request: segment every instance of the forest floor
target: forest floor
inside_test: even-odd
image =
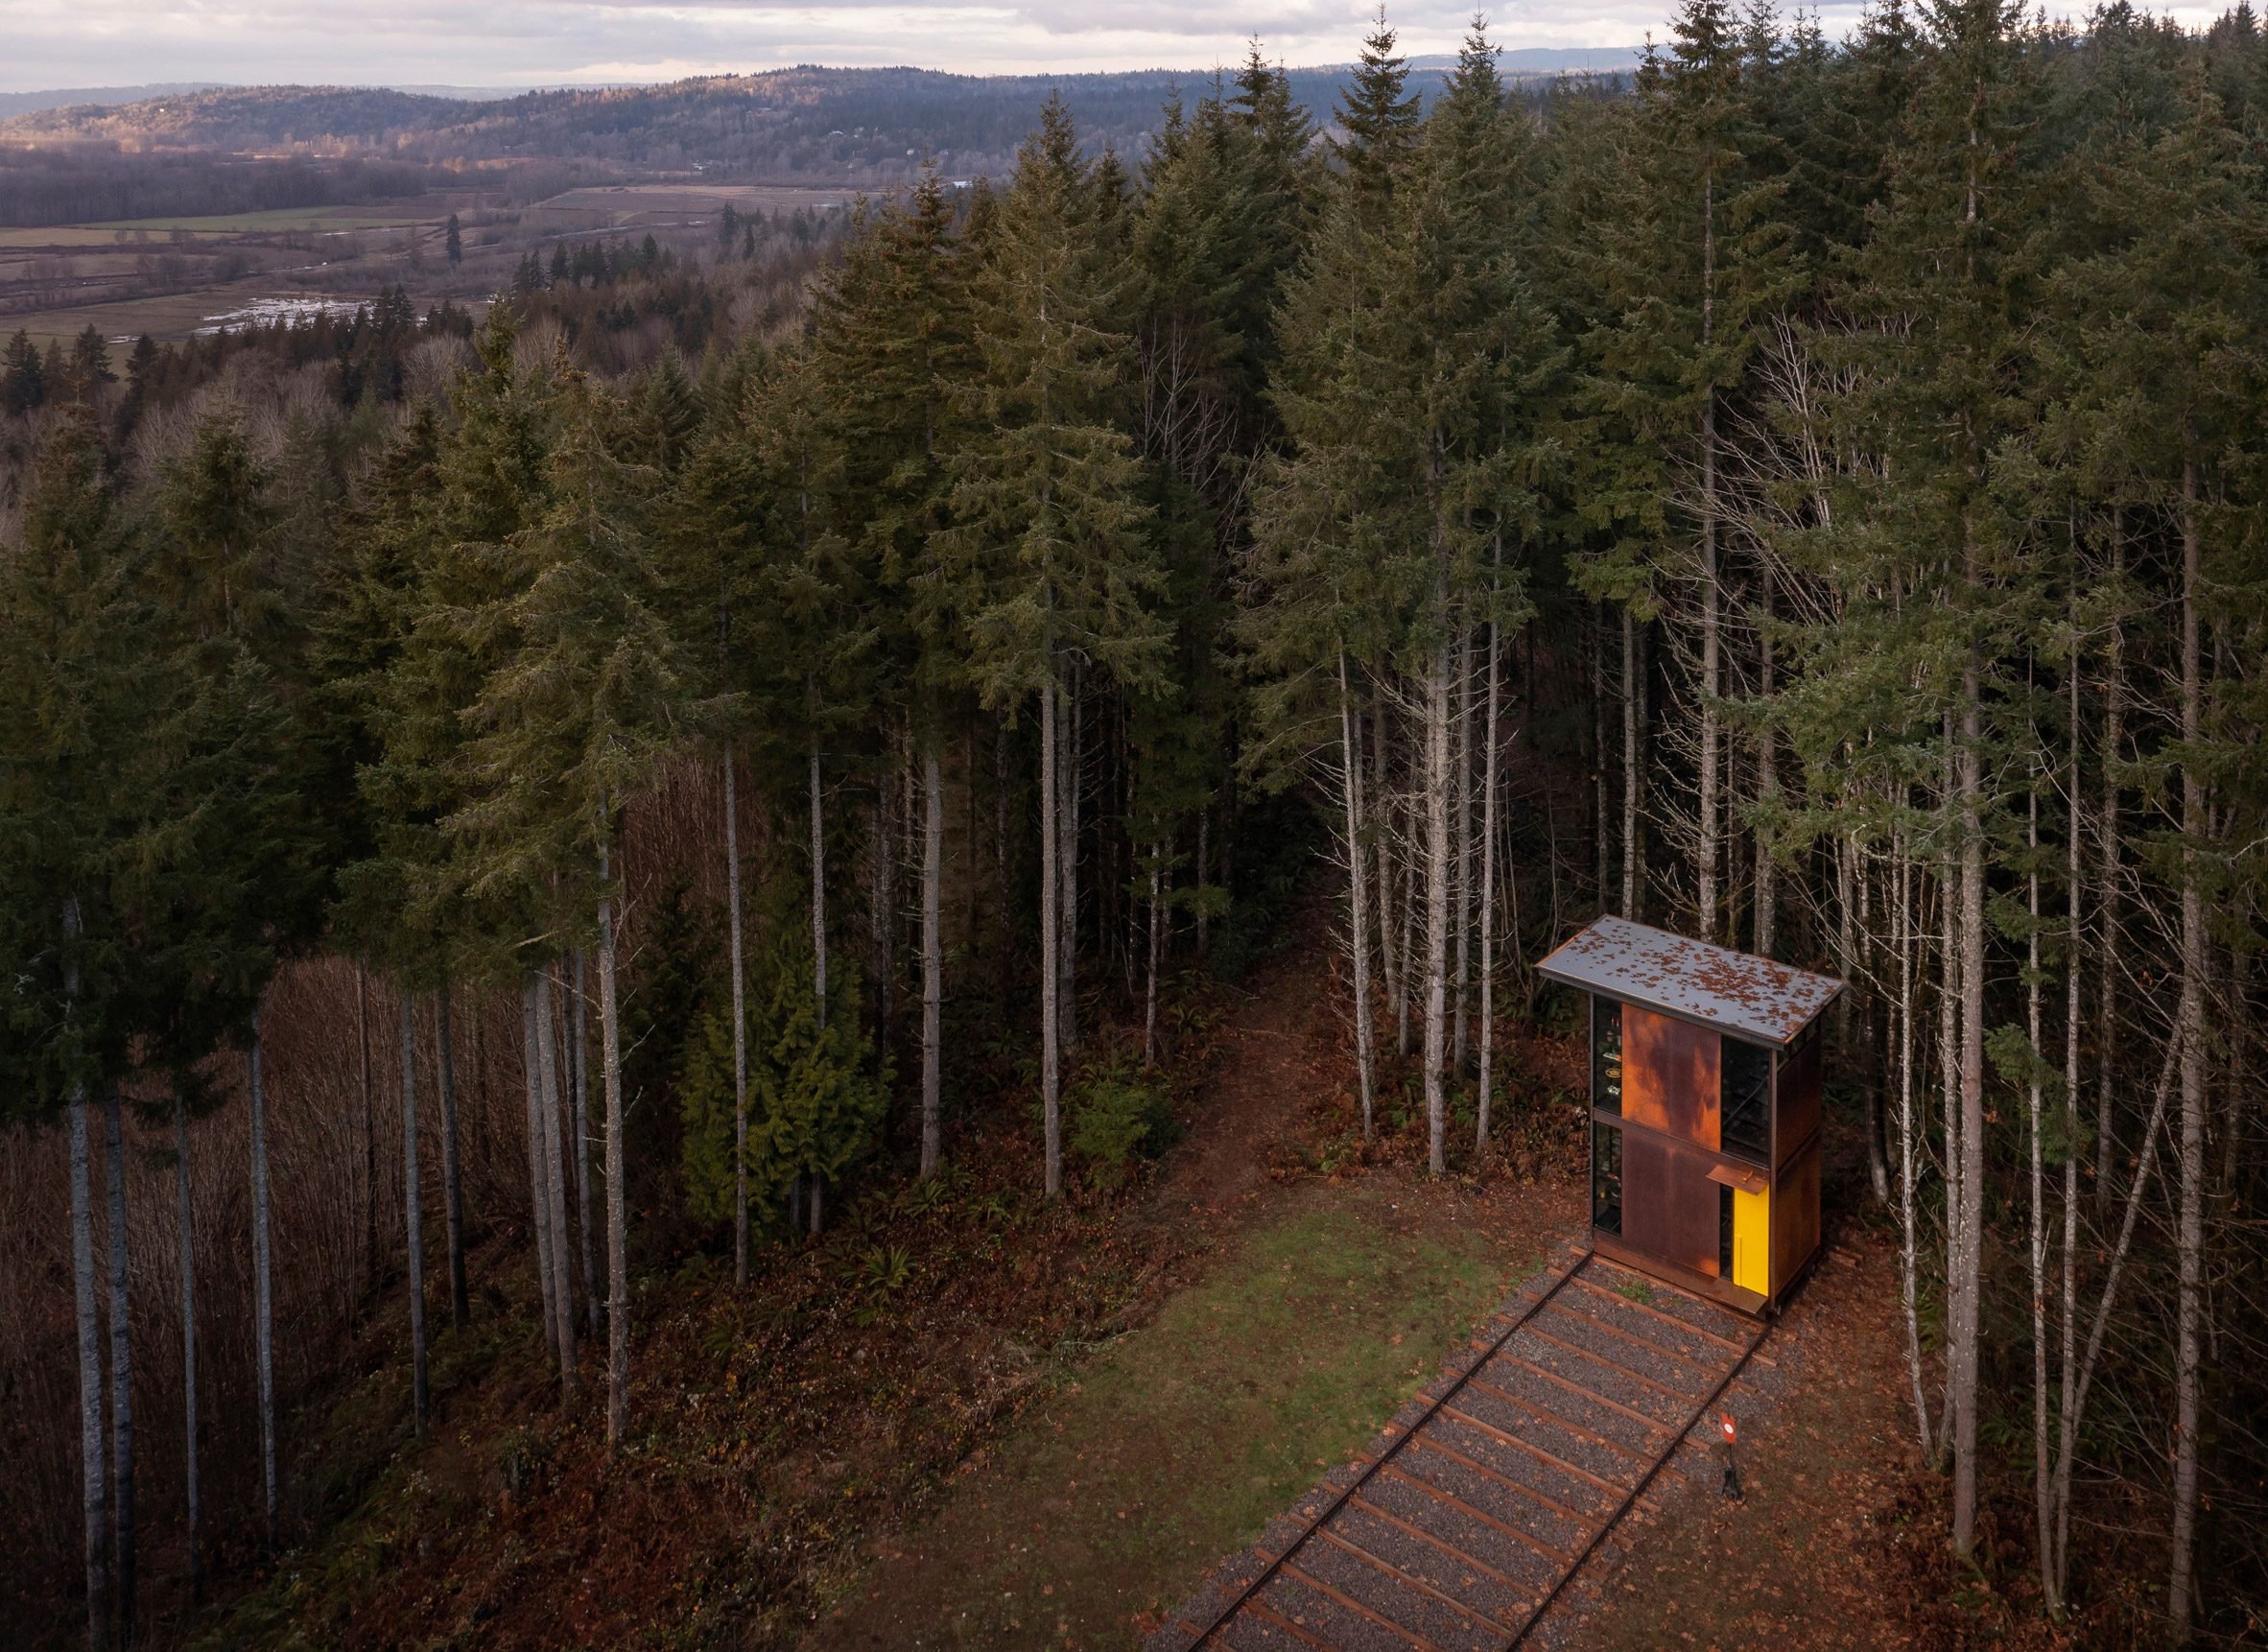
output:
[[[435,1423],[422,1445],[409,1435],[403,1327],[374,1313],[363,1374],[298,1416],[292,1436],[302,1541],[248,1588],[242,1570],[203,1614],[159,1608],[154,1645],[1131,1646],[1321,1473],[1365,1442],[1480,1318],[1582,1221],[1581,1060],[1571,1040],[1538,1032],[1504,1040],[1496,1157],[1482,1173],[1423,1176],[1423,1116],[1399,1074],[1382,1087],[1378,1141],[1361,1142],[1323,911],[1297,912],[1240,985],[1196,984],[1175,1003],[1180,1143],[1132,1185],[1043,1202],[1030,1185],[1037,1135],[1010,1064],[996,1067],[1000,1097],[965,1109],[939,1183],[886,1182],[844,1205],[822,1240],[767,1239],[740,1290],[714,1236],[641,1219],[628,1434],[607,1453],[600,1361],[584,1357],[580,1394],[563,1403],[544,1359],[523,1244],[496,1236],[472,1330],[437,1343]],[[1993,1579],[1942,1566],[1942,1484],[1914,1464],[1902,1379],[1894,1247],[1855,1216],[1831,1225],[1830,1253],[1736,1394],[1749,1498],[1731,1506],[1696,1478],[1600,1551],[1547,1621],[1550,1646],[1883,1645],[2027,1644]],[[1830,1209],[1858,1207],[1843,1141]]]

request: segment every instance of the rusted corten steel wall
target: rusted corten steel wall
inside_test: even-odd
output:
[[[1718,1275],[1718,1190],[1707,1174],[1715,1158],[1696,1148],[1642,1129],[1625,1130],[1623,1145],[1623,1243],[1711,1279]]]
[[[1823,1067],[1823,1038],[1813,1037],[1792,1055],[1782,1055],[1778,1069],[1775,1125],[1775,1155],[1782,1165],[1811,1142],[1819,1127],[1822,1105]]]
[[[1628,1003],[1623,1008],[1623,1118],[1713,1153],[1720,1148],[1720,1038],[1713,1030]]]
[[[1815,1132],[1808,1145],[1796,1153],[1778,1172],[1772,1199],[1771,1244],[1771,1289],[1775,1296],[1793,1280],[1816,1249],[1821,1237],[1820,1142]]]

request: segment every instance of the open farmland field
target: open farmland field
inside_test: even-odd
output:
[[[0,318],[0,334],[11,334],[20,327],[42,347],[51,339],[67,342],[91,323],[107,339],[130,341],[146,332],[161,342],[192,336],[215,317],[245,307],[275,290],[273,279],[254,276],[225,286],[103,303],[93,303]]]
[[[761,185],[709,187],[674,184],[640,184],[609,187],[583,187],[564,192],[525,210],[530,214],[571,214],[613,227],[680,224],[713,217],[729,203],[742,212],[791,213],[800,208],[815,212],[841,208],[853,199],[852,191]]]
[[[337,231],[401,226],[444,218],[449,210],[420,200],[403,202],[398,208],[378,204],[277,209],[204,217],[157,218],[95,224],[85,227],[93,232],[142,231],[169,234],[177,229],[196,234],[224,235],[307,231]]]
[[[86,225],[29,227],[0,227],[0,252],[57,250],[75,251],[115,248],[122,245],[119,230]]]

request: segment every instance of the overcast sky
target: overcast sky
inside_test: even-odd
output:
[[[1269,58],[1297,65],[1351,59],[1373,8],[1370,0],[1066,0],[1059,4],[967,4],[960,0],[841,0],[808,6],[707,4],[697,0],[0,0],[0,91],[194,81],[506,86],[661,80],[794,64],[909,64],[976,73],[1209,67],[1241,58],[1245,37],[1258,34]],[[1661,29],[1671,0],[1533,0],[1491,9],[1491,32],[1504,47],[1627,46]],[[1408,0],[1390,9],[1406,51],[1452,50],[1471,13],[1470,4]],[[1855,3],[1822,7],[1828,33],[1840,35],[1858,15]],[[2174,13],[2194,26],[2219,8],[2177,7]]]

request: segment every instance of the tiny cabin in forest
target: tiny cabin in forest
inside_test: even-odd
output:
[[[1836,979],[1612,916],[1595,920],[1539,964],[1540,974],[1587,994],[1591,1076],[1592,1239],[1600,1253],[1752,1313],[1774,1310],[1816,1252],[1820,1239],[1821,1018],[1843,985]]]

